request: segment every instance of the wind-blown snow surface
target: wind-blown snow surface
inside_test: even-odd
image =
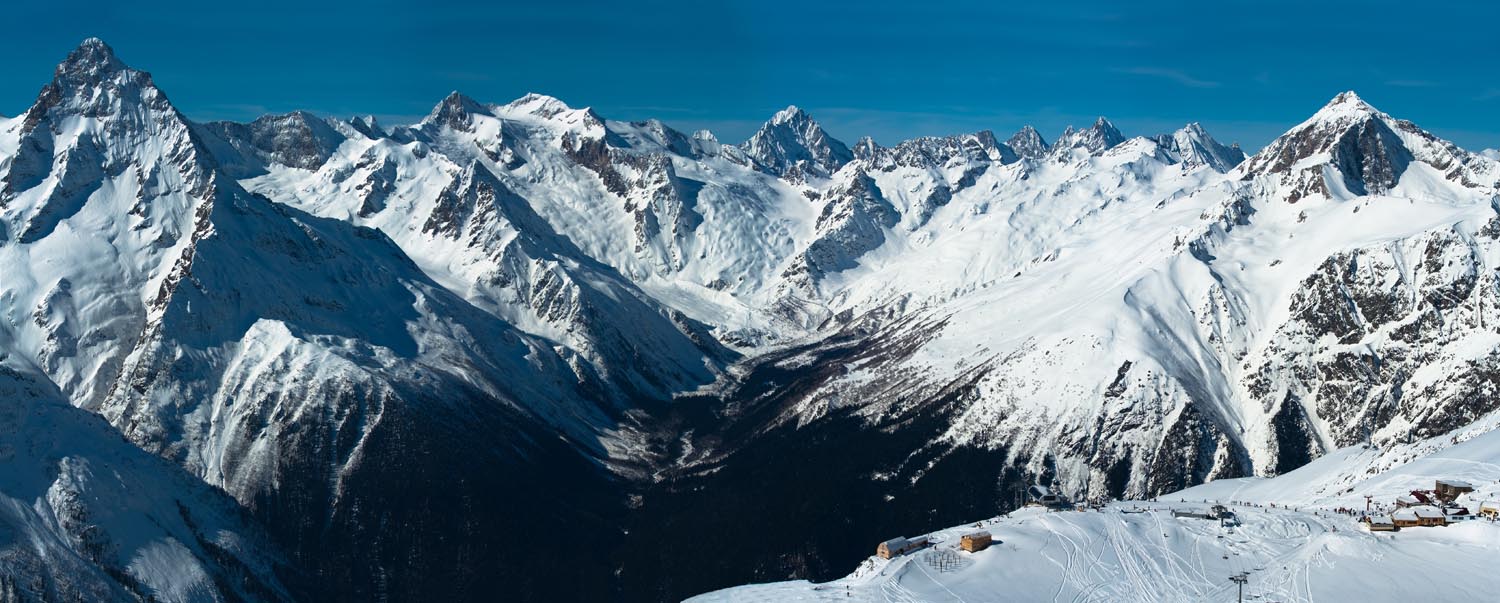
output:
[[[1369,533],[1354,518],[1335,509],[1364,509],[1366,494],[1389,507],[1395,497],[1416,489],[1431,489],[1435,479],[1464,479],[1477,487],[1458,501],[1474,509],[1500,495],[1500,416],[1492,415],[1449,436],[1382,449],[1357,446],[1335,451],[1297,470],[1277,477],[1220,480],[1148,501],[1115,502],[1098,511],[1049,512],[1034,508],[933,533],[935,548],[888,561],[871,556],[846,578],[821,584],[795,582],[738,587],[695,597],[692,602],[729,601],[1236,601],[1237,592],[1227,577],[1248,571],[1244,600],[1327,601],[1487,600],[1500,583],[1492,568],[1500,551],[1500,524],[1482,520],[1389,533]],[[1206,511],[1212,502],[1227,503],[1241,524],[1225,527],[1212,520],[1173,517],[1171,510]],[[970,553],[956,550],[958,536],[982,528],[992,533],[997,543],[985,551]]]

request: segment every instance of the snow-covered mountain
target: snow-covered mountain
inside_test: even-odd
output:
[[[96,39],[70,54],[28,112],[0,123],[0,351],[77,407],[100,414],[133,443],[233,496],[331,599],[474,597],[500,589],[539,599],[562,570],[503,544],[524,537],[540,550],[573,551],[569,539],[590,538],[580,596],[667,600],[754,578],[831,577],[864,550],[826,539],[829,514],[883,531],[989,514],[1038,477],[1075,496],[1149,496],[1215,479],[1284,473],[1367,437],[1383,445],[1446,434],[1496,409],[1500,303],[1500,162],[1457,148],[1346,93],[1250,158],[1194,124],[1157,136],[1127,138],[1105,118],[1048,142],[1030,126],[1002,141],[992,132],[845,146],[796,106],[778,113],[742,145],[676,131],[659,121],[619,122],[536,93],[499,106],[452,93],[417,124],[396,127],[298,112],[241,123],[188,121],[143,72],[128,67]],[[689,554],[705,530],[746,538],[731,554]]]
[[[601,489],[579,500],[610,497],[594,465],[609,457],[604,440],[630,408],[577,354],[495,319],[437,282],[380,231],[312,215],[244,191],[220,166],[200,130],[181,116],[145,73],[125,67],[102,42],[91,39],[69,56],[31,110],[0,127],[6,150],[0,292],[6,355],[35,368],[75,405],[101,414],[137,446],[177,462],[206,483],[226,491],[265,522],[294,560],[341,597],[414,596],[439,582],[456,596],[476,592],[475,575],[492,581],[525,574],[524,564],[507,564],[500,574],[481,567],[493,553],[487,542],[452,543],[452,534],[523,534],[547,512],[504,514],[472,504],[510,488],[533,489],[513,510],[544,507],[567,486]],[[417,526],[441,517],[446,524],[392,535],[378,527],[386,523]],[[328,556],[328,549],[362,552]]]

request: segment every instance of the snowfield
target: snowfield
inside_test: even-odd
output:
[[[1500,417],[1492,416],[1450,436],[1375,451],[1358,446],[1336,451],[1294,472],[1277,477],[1220,480],[1148,501],[1116,501],[1097,510],[1051,512],[1032,506],[998,517],[933,532],[934,547],[887,561],[871,556],[847,577],[820,585],[804,581],[744,586],[697,596],[692,602],[807,601],[1097,601],[1102,602],[1235,601],[1237,592],[1228,577],[1246,572],[1245,601],[1338,601],[1491,600],[1500,583],[1495,571],[1500,555],[1500,523],[1476,519],[1439,527],[1405,528],[1397,532],[1369,532],[1353,517],[1336,509],[1364,509],[1366,493],[1388,509],[1396,496],[1417,488],[1431,489],[1435,479],[1463,479],[1477,487],[1458,501],[1476,511],[1483,501],[1500,498],[1500,431],[1493,431]],[[1173,517],[1173,510],[1203,512],[1220,502],[1234,512],[1240,524],[1222,526],[1215,520]],[[956,549],[960,535],[983,528],[997,540],[990,548],[972,554]]]
[[[1181,602],[1236,601],[1236,589],[1228,577],[1248,571],[1245,601],[1409,601],[1413,595],[1436,596],[1433,600],[1486,600],[1500,583],[1493,572],[1500,549],[1500,525],[1480,520],[1441,528],[1408,529],[1398,533],[1370,533],[1360,529],[1354,519],[1325,512],[1233,506],[1243,525],[1222,529],[1216,521],[1173,517],[1171,509],[1206,509],[1204,504],[1131,502],[1111,504],[1099,512],[1051,512],[1029,509],[970,525],[935,532],[936,547],[887,561],[872,557],[847,578],[819,585],[804,581],[739,587],[695,597],[692,602],[813,601],[950,602],[1016,601]],[[983,551],[968,553],[955,549],[959,535],[983,527],[1001,542]]]

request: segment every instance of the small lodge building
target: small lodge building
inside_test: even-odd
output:
[[[926,547],[929,543],[929,538],[925,536],[914,538],[897,537],[881,543],[877,546],[877,556],[884,559],[891,559]]]
[[[1051,507],[1058,507],[1067,505],[1068,501],[1063,497],[1053,492],[1048,487],[1037,484],[1029,487],[1027,493],[1031,500],[1029,504]]]
[[[1414,507],[1412,510],[1416,515],[1420,525],[1425,526],[1442,526],[1447,524],[1447,517],[1443,510],[1436,507],[1428,506]]]
[[[1442,508],[1445,515],[1446,522],[1450,524],[1456,522],[1477,519],[1478,516],[1471,513],[1467,508],[1460,505],[1451,504]]]
[[[1415,496],[1409,495],[1400,495],[1395,500],[1395,504],[1401,508],[1407,508],[1417,506],[1423,504],[1421,500],[1420,502]]]
[[[1467,482],[1458,480],[1438,479],[1434,491],[1437,498],[1444,502],[1451,502],[1457,499],[1461,494],[1473,492],[1474,486]]]
[[[989,547],[992,542],[992,537],[990,533],[986,531],[980,531],[962,535],[960,539],[960,549],[970,552],[977,552]]]
[[[1434,526],[1444,526],[1447,522],[1447,518],[1441,509],[1431,506],[1423,505],[1400,510],[1392,515],[1393,522],[1397,528]]]
[[[1364,518],[1364,525],[1367,530],[1372,532],[1383,531],[1396,531],[1397,527],[1391,516],[1368,516]]]
[[[1480,505],[1479,511],[1479,515],[1492,520],[1500,520],[1500,501],[1486,501]]]

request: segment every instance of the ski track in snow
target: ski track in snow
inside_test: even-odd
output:
[[[887,561],[871,557],[859,573],[824,584],[793,582],[738,587],[695,597],[694,602],[835,600],[894,602],[900,601],[1215,602],[1235,602],[1238,588],[1228,577],[1246,572],[1245,600],[1308,603],[1323,601],[1395,602],[1420,589],[1442,600],[1483,600],[1500,585],[1492,570],[1500,551],[1500,523],[1477,520],[1430,528],[1409,528],[1393,533],[1369,533],[1353,517],[1335,512],[1339,508],[1363,508],[1364,496],[1389,497],[1445,477],[1468,479],[1478,488],[1458,501],[1475,509],[1480,501],[1500,499],[1500,416],[1490,416],[1452,435],[1378,451],[1357,448],[1338,451],[1285,476],[1217,481],[1153,500],[1115,502],[1097,511],[1050,512],[1030,507],[977,524],[995,535],[996,543],[978,554],[956,551],[958,536],[977,528],[972,524],[929,533],[937,548],[971,562],[954,572],[929,572],[923,551]],[[1174,517],[1173,510],[1203,511],[1216,502],[1232,509],[1239,523]],[[1353,485],[1325,495],[1326,484],[1350,480]],[[1382,466],[1389,457],[1406,460]]]

